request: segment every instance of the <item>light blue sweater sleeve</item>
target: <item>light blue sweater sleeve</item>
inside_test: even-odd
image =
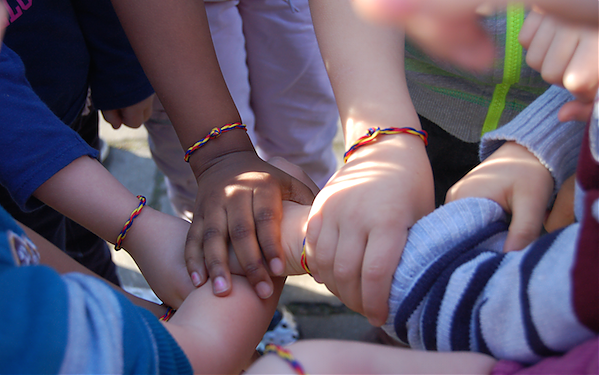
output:
[[[447,351],[475,351],[489,354],[497,358],[513,360],[523,363],[534,363],[547,356],[560,355],[595,335],[578,321],[572,303],[572,287],[571,272],[575,259],[578,224],[572,225],[561,231],[543,236],[522,251],[503,253],[502,249],[507,233],[507,218],[501,207],[493,201],[479,198],[467,198],[444,205],[419,221],[410,229],[406,245],[393,278],[389,301],[389,316],[384,328],[390,335],[416,349]]]
[[[565,103],[575,99],[567,90],[556,86],[552,86],[509,123],[502,127],[485,135],[481,140],[480,155],[481,160],[485,160],[489,156],[507,141],[514,141],[530,150],[551,173],[555,181],[555,192],[557,192],[565,180],[575,172],[581,143],[585,126],[583,122],[572,121],[564,123],[559,121],[557,115],[560,109]]]

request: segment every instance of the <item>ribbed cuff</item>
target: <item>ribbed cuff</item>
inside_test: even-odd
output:
[[[574,121],[563,123],[558,120],[557,115],[562,106],[575,98],[566,90],[553,86],[536,100],[511,122],[500,128],[485,135],[482,140],[479,154],[482,161],[488,157],[507,141],[513,141],[525,147],[536,156],[552,175],[555,181],[555,192],[557,192],[565,180],[575,172],[585,126],[583,122]]]

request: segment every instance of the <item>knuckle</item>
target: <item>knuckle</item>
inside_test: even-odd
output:
[[[350,266],[343,264],[338,264],[340,263],[336,264],[335,264],[333,272],[334,275],[336,280],[341,283],[347,282],[353,279],[354,279],[357,274]]]
[[[236,223],[230,228],[230,232],[229,234],[232,240],[234,241],[244,239],[250,237],[254,232],[253,226],[252,226],[247,223]]]
[[[384,271],[385,271],[382,265],[376,265],[372,264],[374,265],[369,265],[364,268],[362,275],[363,280],[367,282],[373,283],[377,283],[383,280],[384,278]]]
[[[210,257],[205,260],[206,264],[206,266],[208,269],[213,271],[219,269],[223,264],[223,262],[218,258],[214,257]]]
[[[275,210],[271,208],[260,208],[255,214],[254,220],[258,223],[267,223],[272,222],[278,219],[278,215],[279,216]]]
[[[222,236],[222,231],[217,228],[213,227],[209,227],[204,230],[202,235],[202,239],[204,243],[209,241],[215,238]]]
[[[260,277],[260,276],[264,271],[264,264],[260,261],[253,261],[244,265],[243,268],[247,277],[251,279],[256,279]]]

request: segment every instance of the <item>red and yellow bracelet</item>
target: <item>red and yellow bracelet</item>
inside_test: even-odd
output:
[[[220,128],[213,128],[207,136],[203,139],[197,142],[190,147],[189,147],[184,156],[184,160],[188,163],[192,154],[197,150],[203,146],[210,140],[219,137],[223,133],[236,129],[242,129],[247,131],[246,125],[238,122],[227,124]]]
[[[382,129],[378,127],[376,128],[369,128],[368,133],[360,138],[345,152],[344,157],[345,164],[349,158],[357,149],[374,141],[377,136],[383,134],[402,134],[402,133],[414,135],[419,136],[427,147],[428,143],[428,135],[426,131],[422,130],[417,130],[413,128],[408,127],[400,128],[388,128]]]
[[[176,310],[170,307],[167,307],[167,311],[159,318],[159,321],[166,322],[168,322],[172,317],[175,314]]]
[[[125,223],[123,228],[117,238],[115,245],[115,250],[119,251],[122,247],[122,243],[124,240],[136,217],[140,214],[146,203],[146,197],[139,195],[137,197],[140,201],[138,206],[131,214],[129,219]]]
[[[303,242],[303,246],[301,255],[300,260],[301,267],[310,275],[312,275],[308,267],[306,257],[306,238],[304,238]]]
[[[264,354],[272,353],[277,355],[288,363],[294,370],[297,374],[302,375],[306,375],[302,365],[294,358],[290,351],[278,345],[273,344],[269,344],[265,347]]]

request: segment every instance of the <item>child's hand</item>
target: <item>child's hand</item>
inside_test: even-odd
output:
[[[493,44],[480,25],[477,9],[481,6],[492,7],[505,7],[509,2],[504,0],[353,0],[354,4],[359,13],[370,19],[383,23],[395,25],[406,29],[406,33],[431,55],[456,63],[465,68],[476,69],[483,69],[489,67],[493,58]],[[584,23],[593,28],[597,28],[597,0],[522,0],[528,6],[535,5],[541,7],[545,11],[565,20],[575,21]],[[597,58],[595,53],[595,62]]]
[[[540,72],[546,82],[564,87],[575,96],[577,100],[564,106],[559,115],[561,121],[576,120],[586,121],[591,112],[594,98],[597,92],[599,80],[599,61],[598,38],[599,34],[596,28],[562,22],[552,16],[543,15],[533,11],[528,16],[522,28],[519,39],[522,45],[528,50],[526,60],[528,65]]]
[[[228,264],[228,243],[230,238],[232,246],[248,280],[261,298],[267,298],[272,294],[273,286],[269,273],[276,275],[283,275],[285,268],[285,258],[281,243],[280,229],[282,213],[282,201],[287,200],[310,205],[314,196],[310,189],[296,179],[260,159],[253,151],[232,152],[220,158],[198,176],[198,196],[193,221],[188,234],[185,255],[188,271],[195,286],[203,284],[210,276],[214,293],[219,296],[227,296],[231,291],[231,275]]]
[[[514,142],[507,142],[488,158],[464,177],[449,190],[446,199],[446,203],[468,197],[481,197],[493,200],[502,206],[506,212],[511,213],[512,217],[507,238],[504,245],[504,251],[521,250],[539,236],[542,228],[548,202],[553,192],[554,182],[550,173],[528,149]]]
[[[149,119],[152,113],[152,104],[155,96],[153,93],[151,96],[138,103],[128,107],[120,109],[102,111],[105,120],[112,125],[113,129],[119,129],[122,124],[131,128],[138,128]]]
[[[560,21],[554,17],[545,15],[532,11],[526,19],[519,36],[520,43],[528,50],[526,59],[527,64],[541,73],[544,80],[550,83],[564,87],[579,99],[588,102],[592,101],[597,93],[598,79],[598,30],[587,26],[575,25]]]
[[[188,275],[184,259],[185,240],[189,227],[189,223],[173,216],[156,211],[147,206],[140,214],[125,241],[126,248],[136,262],[150,286],[159,298],[167,305],[177,309],[190,292],[195,289]]]
[[[373,325],[380,326],[385,322],[388,312],[388,300],[392,279],[406,241],[408,228],[420,218],[434,209],[434,202],[432,173],[423,143],[419,138],[410,135],[384,136],[375,143],[357,150],[345,165],[333,177],[317,196],[311,210],[307,233],[307,263],[315,279],[322,282],[351,309],[366,316]]]

